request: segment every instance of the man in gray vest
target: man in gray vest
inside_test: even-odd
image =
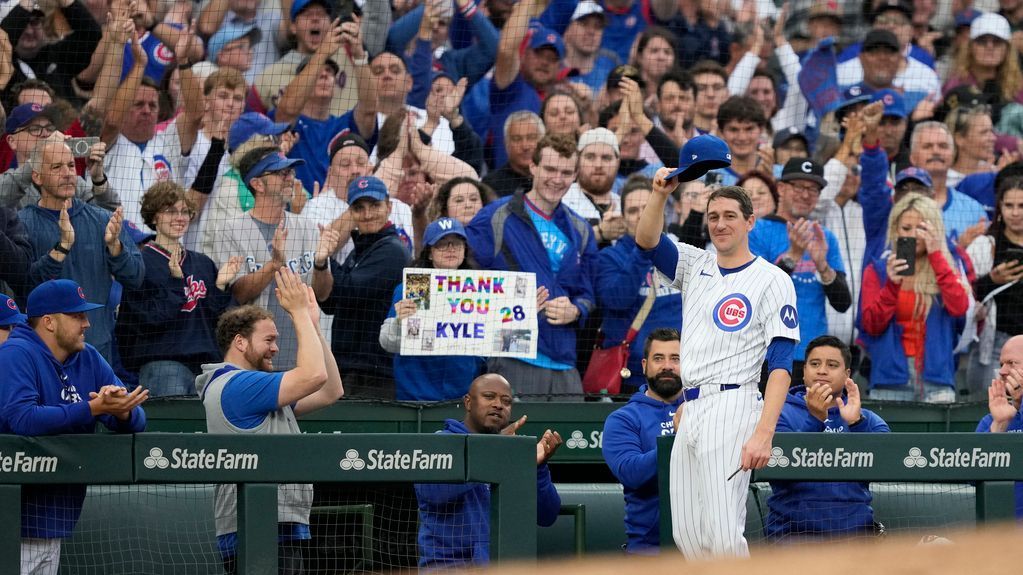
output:
[[[287,372],[274,372],[273,357],[278,351],[277,341],[278,333],[271,312],[256,306],[244,306],[227,311],[218,321],[216,337],[224,356],[224,363],[203,365],[203,373],[197,377],[196,384],[205,408],[208,433],[269,434],[301,434],[296,417],[334,404],[344,393],[337,363],[318,328],[320,311],[311,288],[304,284],[300,276],[283,267],[275,273],[277,299],[291,318],[297,338],[297,364]],[[279,572],[297,575],[303,573],[302,549],[295,543],[310,539],[309,519],[313,496],[312,484],[284,484],[278,486]],[[227,573],[234,574],[237,570],[237,509],[235,485],[217,485],[215,495],[215,521],[218,541]]]

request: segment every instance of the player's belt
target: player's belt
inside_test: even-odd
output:
[[[685,389],[683,393],[683,401],[685,402],[692,401],[699,398],[701,387],[698,386],[693,388]],[[739,384],[722,384],[718,387],[720,391],[724,391],[737,389],[741,387]]]

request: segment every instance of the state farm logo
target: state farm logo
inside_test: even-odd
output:
[[[850,451],[841,447],[830,449],[810,449],[802,447],[794,447],[788,454],[782,447],[773,447],[768,463],[768,467],[817,468],[873,468],[874,453],[867,451]]]
[[[364,461],[357,449],[350,449],[345,452],[345,456],[339,463],[339,467],[345,471],[378,470],[449,470],[453,468],[454,456],[449,453],[427,453],[419,449],[405,452],[399,449],[391,451],[378,449],[370,449]]]
[[[573,430],[568,440],[564,444],[570,449],[585,449],[602,448],[602,439],[603,431],[595,430],[590,433],[589,439],[586,438],[583,431],[579,430]]]
[[[790,462],[789,458],[784,454],[784,450],[780,447],[772,447],[771,455],[767,464],[768,467],[789,467]]]
[[[6,455],[0,452],[0,472],[9,473],[56,473],[58,465],[58,458],[54,456],[31,456],[22,451],[18,451],[10,455]]]
[[[930,468],[1007,468],[1011,466],[1011,453],[1003,451],[987,451],[979,447],[968,449],[957,448],[953,450],[937,447],[931,449],[925,456],[922,450],[917,447],[912,447],[903,461],[905,467]]]
[[[148,469],[169,469],[212,470],[258,470],[259,455],[254,453],[237,453],[231,452],[226,449],[219,449],[215,451],[209,451],[202,449],[196,452],[183,448],[176,448],[171,451],[170,458],[166,457],[163,450],[158,447],[150,448],[149,455],[143,461],[143,465]]]
[[[169,465],[169,461],[163,454],[163,450],[159,448],[152,448],[148,457],[144,459],[143,463],[146,468],[151,469],[157,468],[166,469]]]
[[[345,458],[340,461],[340,468],[343,470],[362,470],[365,466],[365,461],[361,459],[357,450],[353,449],[346,450]]]

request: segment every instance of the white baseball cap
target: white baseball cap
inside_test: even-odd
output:
[[[600,143],[608,144],[613,150],[617,157],[620,153],[619,145],[617,138],[613,132],[606,128],[599,127],[584,132],[579,138],[576,151],[581,152],[590,145]]]
[[[604,14],[604,9],[593,0],[582,0],[577,5],[572,15],[571,20],[573,22],[590,15],[596,14],[600,16],[602,20],[606,23],[606,17]]]
[[[984,13],[975,19],[970,26],[970,39],[974,40],[986,35],[992,35],[1007,42],[1011,40],[1011,31],[1009,22],[1003,16],[993,13]]]

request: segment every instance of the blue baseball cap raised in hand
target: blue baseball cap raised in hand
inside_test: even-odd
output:
[[[680,152],[678,168],[665,177],[669,180],[678,177],[681,182],[693,181],[701,177],[709,171],[731,166],[731,155],[727,144],[722,140],[712,135],[707,134],[690,139],[683,147]]]

